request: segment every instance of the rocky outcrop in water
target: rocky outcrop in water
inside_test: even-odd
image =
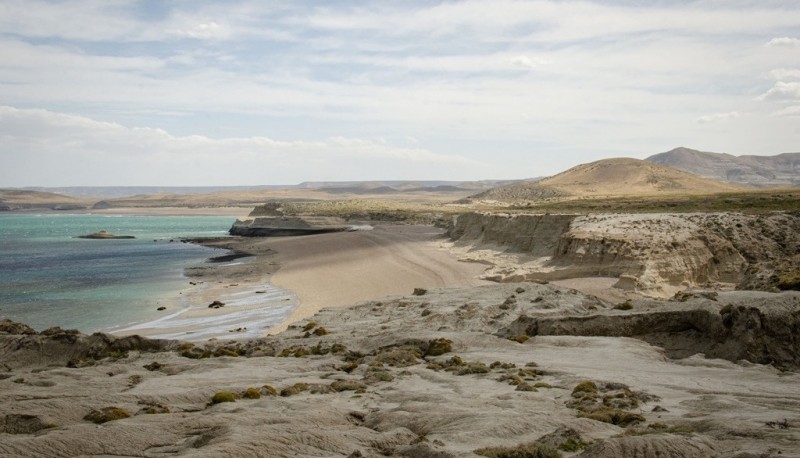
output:
[[[135,236],[123,235],[115,235],[104,230],[102,230],[97,232],[85,235],[78,236],[77,238],[88,239],[135,239]]]

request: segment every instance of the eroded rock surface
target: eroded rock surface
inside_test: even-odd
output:
[[[686,350],[707,351],[708,342],[726,347],[739,336],[739,347],[780,346],[800,308],[800,293],[725,293],[663,301],[633,301],[628,310],[569,289],[525,282],[464,289],[430,289],[423,295],[390,298],[337,310],[326,310],[276,336],[235,342],[209,341],[203,344],[116,339],[57,330],[27,335],[27,327],[4,324],[0,336],[0,372],[0,418],[17,433],[0,433],[0,456],[102,455],[133,456],[475,456],[476,449],[554,447],[561,456],[648,456],[656,450],[666,456],[800,456],[800,401],[797,374],[750,362],[736,363],[695,354],[685,358],[645,342],[647,334],[680,335]],[[135,414],[96,425],[85,416],[110,407]],[[526,333],[534,321],[540,330],[565,328],[576,332]],[[92,364],[70,364],[72,355],[84,355]],[[213,402],[219,393],[232,393],[232,402]],[[681,309],[691,318],[681,321],[673,315]]]

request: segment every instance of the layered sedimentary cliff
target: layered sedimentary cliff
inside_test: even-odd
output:
[[[347,231],[351,227],[348,225],[338,223],[344,223],[331,218],[311,217],[260,217],[255,219],[237,220],[228,232],[233,235],[253,237],[286,236],[306,235],[333,232]]]
[[[343,219],[331,217],[301,216],[287,215],[280,203],[269,203],[255,208],[249,215],[253,218],[242,220],[237,220],[228,232],[232,235],[255,237],[286,236],[307,235],[314,234],[345,231],[351,228]]]
[[[543,215],[521,214],[516,215],[471,213],[457,217],[448,233],[467,259],[495,264],[487,271],[486,278],[497,281],[550,280],[568,278],[599,276],[620,278],[617,287],[636,290],[655,296],[673,295],[677,290],[717,283],[728,283],[747,289],[796,289],[791,280],[796,274],[800,249],[800,216],[787,213],[774,213],[766,215],[749,215],[734,213],[657,214]],[[515,262],[502,264],[500,255],[517,254]]]

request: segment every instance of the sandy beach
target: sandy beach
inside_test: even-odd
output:
[[[293,291],[299,299],[299,303],[287,320],[271,329],[270,333],[281,332],[289,324],[311,316],[322,308],[341,307],[369,300],[376,300],[386,296],[410,294],[416,288],[455,287],[475,286],[490,283],[477,278],[486,266],[470,263],[460,262],[448,252],[438,247],[436,241],[443,231],[429,226],[391,225],[378,225],[373,230],[326,234],[297,238],[283,238],[267,241],[268,246],[276,252],[274,259],[281,267],[272,278],[273,285]]]
[[[388,296],[410,294],[415,288],[466,287],[490,283],[477,278],[486,267],[480,264],[461,262],[439,245],[443,231],[430,226],[396,225],[376,225],[372,230],[333,233],[299,237],[253,238],[227,238],[204,241],[204,245],[253,255],[229,263],[209,264],[186,270],[188,287],[171,299],[165,316],[157,320],[113,331],[117,335],[138,335],[161,338],[179,338],[197,341],[212,338],[249,338],[283,331],[290,324],[309,317],[324,308],[345,306]],[[217,309],[207,307],[215,300],[226,305]]]

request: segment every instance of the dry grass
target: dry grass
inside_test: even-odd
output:
[[[534,443],[521,444],[511,447],[491,447],[479,449],[474,451],[475,454],[492,458],[559,458],[563,455],[559,451],[549,446],[533,442]]]
[[[90,421],[94,423],[99,424],[131,417],[131,415],[127,410],[117,407],[106,407],[99,410],[94,410],[84,416],[84,420]]]

